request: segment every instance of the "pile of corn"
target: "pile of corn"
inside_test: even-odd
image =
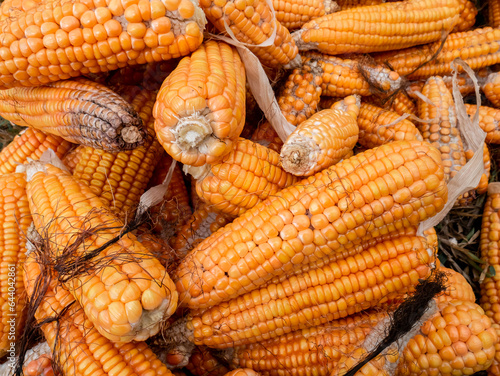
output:
[[[500,1],[490,0],[484,11],[489,26],[475,27],[478,10],[471,0],[313,0],[93,0],[4,0],[0,6],[0,117],[25,128],[0,154],[0,376],[23,372],[26,376],[73,375],[175,375],[199,376],[470,375],[481,371],[500,376],[500,183],[491,182],[488,144],[500,143],[500,77],[494,66],[500,63]],[[486,193],[480,251],[486,267],[479,297],[462,275],[439,264],[437,235],[433,227],[421,236],[418,225],[441,212],[449,200],[459,207],[470,203]],[[465,97],[480,88],[483,105],[465,104],[469,116],[479,110],[479,127],[487,133],[483,151],[484,170],[477,187],[453,199],[449,193],[460,171],[477,152],[464,137],[453,87]],[[446,289],[419,308],[424,313],[405,312],[409,326],[376,357],[366,359],[387,334],[400,304],[440,271],[447,273]],[[271,106],[262,96],[272,81],[277,106],[290,127],[276,130],[276,120],[261,116],[257,104]],[[473,69],[475,81],[461,70],[453,86],[453,60],[459,57]],[[239,55],[247,49],[261,61],[259,67]],[[258,72],[263,92],[249,91]],[[497,273],[485,273],[490,265]]]

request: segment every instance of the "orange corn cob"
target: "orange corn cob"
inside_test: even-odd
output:
[[[451,63],[456,57],[460,57],[474,70],[490,66],[500,62],[500,50],[498,50],[498,42],[500,39],[500,29],[493,29],[489,27],[485,27],[464,32],[452,33],[448,35],[444,44],[440,41],[417,47],[394,51],[376,54],[372,55],[379,64],[387,64],[399,74],[411,80],[426,78],[436,75],[451,75],[452,72]],[[431,61],[435,53],[438,55]],[[460,67],[458,71],[462,71]]]
[[[412,122],[406,119],[400,119],[400,116],[394,112],[366,103],[361,103],[360,112],[357,119],[359,127],[359,136],[358,143],[364,147],[371,148],[381,145],[388,142],[400,140],[422,140],[422,136],[419,131]]]
[[[373,5],[378,5],[383,3],[387,1],[383,0],[337,0],[337,3],[340,8],[340,10],[344,10],[359,7],[361,7]]]
[[[356,121],[359,111],[360,101],[359,97],[349,96],[342,101],[347,108],[334,108],[322,110],[298,125],[296,129],[289,135],[280,151],[280,160],[284,170],[296,176],[309,176],[333,165],[345,158],[348,152],[352,150],[358,139],[359,128]]]
[[[164,148],[174,159],[188,165],[198,166],[215,163],[233,150],[233,144],[241,133],[245,120],[245,70],[236,49],[222,42],[208,41],[190,56],[182,59],[177,67],[164,82],[159,92],[154,111],[156,135]]]
[[[82,146],[78,146],[70,150],[61,157],[59,157],[70,173],[73,173],[75,168],[81,159],[85,151],[86,147]]]
[[[202,202],[196,209],[192,215],[180,229],[176,232],[175,236],[170,241],[170,243],[180,259],[184,258],[186,254],[190,251],[202,241],[209,236],[232,221],[234,217],[213,210],[213,206]]]
[[[318,0],[314,2],[310,2],[302,0],[273,0],[273,5],[275,12],[276,20],[289,30],[298,29],[304,24],[315,18],[338,11],[338,6],[335,1],[329,0]]]
[[[275,276],[290,272],[298,266],[307,264],[333,253],[341,252],[349,246],[406,227],[412,227],[441,210],[447,199],[447,192],[439,151],[422,141],[398,141],[372,149],[343,161],[334,166],[284,189],[248,211],[243,215],[199,244],[180,265],[176,272],[177,288],[185,305],[194,308],[208,307],[255,289]]]
[[[459,129],[457,127],[457,119],[454,101],[451,92],[447,89],[445,84],[441,77],[435,76],[428,79],[421,93],[435,105],[433,106],[421,99],[418,100],[418,106],[419,118],[430,121],[426,123],[422,122],[418,126],[424,140],[429,142],[434,146],[440,150],[447,180],[452,178],[466,163],[465,153]]]
[[[196,183],[196,192],[201,199],[210,205],[212,209],[234,216],[239,216],[270,196],[275,194],[282,189],[297,182],[298,178],[280,168],[280,158],[279,154],[251,141],[240,138],[235,144],[235,149],[218,163],[211,166],[207,175],[198,179]]]
[[[402,78],[395,72],[384,66],[376,64],[370,59],[363,56],[350,59],[337,57],[314,51],[310,51],[303,54],[303,61],[317,61],[322,75],[322,95],[326,96],[343,97],[354,94],[358,94],[362,96],[368,96],[374,94],[384,94],[388,95],[393,93],[399,89],[403,83]]]
[[[32,127],[44,132],[59,136],[70,142],[114,152],[135,148],[144,143],[146,134],[143,129],[143,125],[139,116],[127,102],[117,94],[103,85],[95,83],[86,79],[80,78],[71,80],[61,81],[38,87],[20,88],[18,87],[6,90],[0,90],[0,116],[18,125]]]
[[[488,375],[491,376],[496,376],[500,375],[500,341],[496,343],[495,348],[495,356],[492,363],[491,367],[488,370]],[[498,337],[500,338],[500,325],[496,323],[493,323],[492,326],[496,332]]]
[[[26,243],[25,235],[32,220],[26,192],[26,182],[23,174],[18,173],[0,175],[0,220],[2,224],[0,228],[0,259],[2,267],[2,277],[0,281],[1,304],[0,321],[3,329],[0,335],[0,356],[8,354],[13,357],[16,349],[12,343],[19,339],[24,326],[24,308],[26,304],[25,288],[22,278],[22,265],[25,261]]]
[[[204,346],[197,346],[193,351],[188,363],[186,367],[193,375],[198,376],[224,376],[230,370],[213,356],[208,348]]]
[[[226,27],[230,29],[234,35],[237,41],[248,44],[246,45],[259,59],[264,66],[275,68],[286,65],[292,66],[300,62],[300,57],[297,57],[298,50],[288,29],[277,20],[273,20],[273,15],[271,9],[265,0],[247,1],[239,3],[225,0],[221,1],[203,0],[199,4],[204,11],[207,18],[219,31],[227,35]],[[272,37],[273,31],[277,32],[275,38],[269,46],[263,47],[257,46]]]
[[[498,234],[498,230],[500,222],[499,214],[500,208],[500,183],[489,183],[487,199],[483,211],[480,242],[481,258],[485,261],[487,266],[495,269],[495,276],[485,278],[480,286],[481,292],[480,304],[485,311],[487,316],[491,318],[493,322],[500,324],[500,301],[498,292],[500,283],[500,262],[499,253],[500,243]]]
[[[487,144],[483,142],[483,160],[484,172],[481,176],[478,186],[474,189],[464,193],[457,200],[454,207],[461,207],[471,205],[476,198],[481,194],[486,193],[488,188],[489,183],[491,162],[489,150]],[[474,155],[473,151],[470,149],[465,152],[467,161],[468,162]]]
[[[409,96],[403,91],[399,91],[387,99],[382,99],[374,95],[367,97],[362,98],[366,102],[393,112],[401,116],[406,114],[417,115],[417,106]]]
[[[486,97],[493,107],[500,108],[500,72],[493,72],[487,76],[484,82],[482,82],[481,87],[482,91]]]
[[[287,79],[282,89],[277,97],[278,104],[283,114],[289,123],[296,126],[313,115],[317,111],[318,105],[322,91],[321,87],[322,83],[321,67],[318,61],[311,59],[304,59],[301,68],[294,69]]]
[[[374,306],[379,306],[403,294],[417,284],[420,278],[426,278],[429,274],[432,254],[428,253],[426,239],[417,237],[381,242],[355,256],[292,277],[277,284],[271,284],[205,310],[191,312],[188,317],[186,326],[191,329],[194,343],[216,348],[221,348],[259,342],[296,330],[324,323],[353,314]]]
[[[80,159],[73,170],[73,176],[86,183],[91,189],[106,205],[115,209],[119,212],[127,212],[135,208],[150,179],[163,151],[161,146],[154,137],[154,119],[152,115],[153,107],[157,93],[142,89],[138,93],[135,86],[126,86],[121,89],[120,93],[132,106],[138,113],[145,125],[150,137],[145,145],[132,150],[116,153],[112,153],[90,147],[85,148],[79,152]]]
[[[255,142],[259,144],[268,148],[269,149],[279,153],[283,144],[283,142],[279,137],[277,133],[272,126],[268,121],[263,121],[265,122],[261,123],[252,135],[250,139]]]
[[[476,299],[472,286],[469,284],[463,275],[451,269],[441,266],[440,265],[439,270],[445,272],[447,280],[446,283],[447,288],[444,294],[434,298],[438,303],[451,300],[458,299],[463,301],[467,301],[475,303]]]
[[[500,2],[497,0],[490,0],[487,2],[488,10],[487,16],[489,26],[496,28],[500,26]]]
[[[69,151],[72,146],[70,142],[66,141],[60,137],[43,133],[44,132],[31,128],[24,130],[8,145],[0,152],[0,174],[15,173],[16,165],[27,162],[27,158],[36,159],[40,158],[44,151],[50,148],[54,151],[59,158],[63,158],[65,154]]]
[[[33,218],[36,228],[50,248],[46,250],[48,257],[57,258],[61,270],[67,270],[58,277],[84,308],[86,314],[103,336],[116,341],[144,340],[158,332],[160,322],[174,313],[177,306],[177,292],[165,269],[153,255],[137,241],[133,234],[126,234],[105,248],[107,242],[120,234],[125,224],[110,212],[106,205],[95,195],[87,185],[69,174],[49,164],[34,162],[26,167],[28,179],[27,190],[31,213],[36,213]],[[92,264],[77,268],[68,268],[67,263],[86,264],[82,259],[100,247],[105,247],[100,253],[92,258]]]
[[[382,4],[348,9],[320,17],[302,26],[300,30],[293,33],[293,37],[300,50],[317,49],[328,54],[357,53],[365,53],[400,49],[439,40],[442,36],[443,31],[451,31],[458,21],[460,13],[463,7],[458,0],[413,0],[407,1]],[[394,26],[402,23],[404,27]]]
[[[489,318],[485,315],[483,309],[472,301],[452,300],[438,303],[439,312],[421,326],[420,332],[409,341],[403,352],[397,371],[397,375],[413,375],[417,376],[436,375],[471,375],[476,372],[487,369],[492,363],[495,353],[495,347],[498,342],[498,337]]]
[[[24,12],[26,12],[35,7],[40,3],[40,0],[31,0],[26,1],[16,0],[3,0],[0,6],[0,22],[8,18],[16,18],[20,16]]]
[[[225,374],[225,376],[258,376],[260,375],[253,370],[249,368],[240,368],[231,371]]]
[[[464,9],[461,11],[459,20],[452,31],[453,32],[461,32],[469,30],[473,27],[476,22],[476,17],[478,13],[478,10],[474,2],[469,0],[461,0],[462,5]]]
[[[145,342],[135,342],[129,343],[113,342],[100,334],[94,325],[84,313],[83,309],[75,302],[73,296],[58,283],[56,279],[51,279],[46,293],[36,311],[35,316],[38,321],[56,317],[58,318],[42,325],[43,331],[54,357],[58,360],[58,365],[65,376],[95,376],[116,375],[159,376],[173,376],[167,368],[156,356]],[[30,296],[34,293],[35,282],[42,269],[33,257],[29,257],[25,267],[24,279]]]
[[[24,12],[18,12],[15,17],[7,17],[0,22],[3,37],[0,41],[0,87],[5,88],[16,86],[34,86],[70,78],[84,74],[110,71],[124,66],[171,59],[189,54],[201,44],[206,20],[202,11],[196,3],[189,0],[184,0],[166,5],[160,1],[153,0],[141,2],[140,6],[135,2],[91,2],[80,0],[69,2],[62,0],[43,0]]]
[[[166,241],[162,238],[146,231],[143,232],[137,231],[137,240],[147,249],[151,252],[154,256],[167,270],[169,274],[174,270],[178,263],[180,258],[179,256]]]
[[[432,227],[422,233],[425,235],[428,247],[432,249],[433,250],[435,255],[437,255],[438,249],[438,237],[436,231],[434,227]]]

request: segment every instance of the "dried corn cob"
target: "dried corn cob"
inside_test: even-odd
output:
[[[500,26],[500,2],[497,0],[491,0],[487,1],[488,11],[487,15],[488,25],[494,28],[496,28]]]
[[[476,22],[476,17],[478,13],[478,10],[474,2],[469,0],[461,0],[462,5],[463,9],[460,14],[460,17],[458,22],[452,31],[453,32],[461,32],[469,30],[473,27]]]
[[[70,150],[62,156],[57,155],[62,161],[63,163],[67,168],[70,173],[73,173],[76,166],[83,156],[84,150],[85,152],[86,147],[82,146],[78,146]]]
[[[197,346],[193,351],[188,363],[186,367],[193,375],[198,376],[224,376],[229,370],[226,366],[219,361],[213,356],[208,348],[204,346]],[[253,369],[253,367],[249,367]]]
[[[488,372],[488,376],[496,376],[500,375],[500,341],[496,343],[495,348],[495,356],[492,363],[491,367],[487,370]],[[492,326],[496,332],[498,337],[500,338],[500,325],[496,323],[493,323]]]
[[[486,27],[464,32],[452,33],[448,35],[445,42],[436,42],[421,46],[395,51],[374,54],[373,56],[378,63],[383,64],[387,64],[393,69],[401,75],[412,80],[427,78],[436,75],[451,75],[452,72],[451,63],[456,57],[460,57],[474,70],[490,66],[500,62],[500,52],[498,49],[498,42],[500,39],[500,29],[494,29]],[[437,57],[433,57],[437,52]]]
[[[33,8],[37,6],[41,2],[38,0],[25,1],[17,0],[3,0],[0,6],[0,22],[8,18],[16,18]]]
[[[439,151],[422,141],[397,141],[349,158],[326,170],[284,189],[256,206],[234,221],[205,240],[188,255],[176,271],[177,287],[184,305],[194,308],[208,307],[256,288],[275,276],[289,272],[300,265],[304,265],[336,252],[342,252],[344,248],[404,227],[412,227],[441,210],[447,198],[447,193]]]
[[[374,94],[381,95],[379,94],[389,95],[400,89],[404,81],[397,73],[381,65],[377,65],[370,59],[363,56],[349,59],[337,57],[318,52],[310,51],[302,54],[303,62],[316,61],[321,71],[322,77],[322,95],[326,96],[343,97],[354,94],[358,94],[362,96],[368,96]]]
[[[387,99],[383,99],[374,95],[363,98],[364,102],[369,103],[374,105],[396,113],[401,116],[408,114],[417,116],[417,106],[404,90],[402,90],[397,92],[392,96]]]
[[[287,28],[282,25],[278,20],[273,20],[273,15],[271,9],[265,0],[247,1],[237,4],[233,1],[224,0],[219,2],[208,0],[201,0],[200,5],[209,21],[222,33],[227,34],[226,28],[229,28],[237,41],[246,43],[248,47],[259,59],[264,66],[275,68],[286,65],[292,66],[300,62],[300,57],[297,57],[298,50]],[[267,40],[272,37],[275,30],[275,39],[271,41],[271,45],[263,47],[258,47],[258,45],[263,43]]]
[[[149,142],[144,145],[133,150],[116,153],[111,153],[90,147],[85,148],[79,152],[80,158],[73,171],[73,175],[80,180],[85,182],[91,189],[106,205],[115,209],[120,212],[127,212],[135,208],[139,201],[140,196],[144,192],[163,151],[161,146],[154,137],[154,119],[152,114],[156,93],[144,89],[137,92],[135,86],[126,86],[121,89],[120,93],[132,106],[136,110],[143,121],[150,136]]]
[[[27,190],[31,213],[37,213],[32,217],[36,227],[50,247],[46,252],[59,260],[60,279],[84,308],[86,314],[103,336],[116,341],[144,340],[157,333],[161,320],[173,314],[177,306],[177,294],[173,283],[159,261],[130,234],[125,235],[106,246],[107,242],[121,234],[124,223],[111,213],[107,207],[91,190],[87,185],[69,174],[51,165],[33,161],[27,168],[28,183]],[[91,265],[86,265],[82,257],[87,257],[101,247],[103,249],[92,257]],[[72,264],[84,264],[76,268]]]
[[[471,205],[476,198],[481,194],[486,193],[488,188],[489,183],[491,162],[489,150],[486,141],[483,145],[483,160],[484,172],[481,176],[478,186],[474,189],[464,193],[457,200],[454,207],[462,207],[466,206]],[[467,162],[474,156],[474,152],[470,149],[465,151]]]
[[[474,93],[475,91],[474,83],[473,82],[469,75],[465,73],[457,74],[457,88],[463,96]],[[421,92],[426,80],[422,79],[423,80],[413,81],[410,86],[406,91],[412,99],[417,100],[418,96],[414,93]],[[477,80],[481,84],[486,78],[486,76],[489,72],[489,68],[484,68],[480,70],[475,72]],[[454,90],[453,89],[453,76],[443,76],[441,77],[450,91]]]
[[[18,173],[0,175],[0,220],[2,224],[0,228],[0,259],[2,267],[2,277],[0,281],[0,305],[2,309],[0,313],[0,321],[3,329],[0,335],[0,356],[3,356],[9,352],[9,356],[14,356],[16,349],[13,343],[19,338],[24,326],[24,308],[26,304],[25,287],[22,280],[22,265],[25,261],[26,239],[24,235],[32,221],[26,193],[26,182],[23,174]]]
[[[223,348],[259,342],[301,329],[321,324],[356,313],[371,307],[379,306],[405,293],[419,282],[419,278],[426,278],[430,273],[430,264],[432,255],[427,251],[427,244],[423,238],[413,237],[381,242],[354,257],[350,257],[292,277],[277,284],[271,284],[205,310],[191,312],[188,316],[186,325],[195,344],[201,344],[215,348]]]
[[[283,142],[278,135],[272,126],[268,121],[263,121],[265,122],[261,123],[252,135],[251,140],[276,152],[279,153],[283,144]]]
[[[432,105],[426,101],[421,99],[418,100],[418,106],[419,118],[427,122],[422,122],[418,126],[424,140],[427,141],[440,150],[447,180],[452,178],[466,163],[466,158],[461,136],[457,124],[457,118],[454,101],[451,92],[447,89],[442,77],[436,76],[428,79],[422,90],[422,94],[430,100],[434,105]]]
[[[6,90],[0,90],[0,116],[18,125],[32,127],[44,132],[59,136],[70,142],[105,150],[112,152],[133,149],[145,142],[146,133],[140,118],[130,105],[121,97],[103,85],[81,78],[61,81],[38,87],[20,88],[18,87]]]
[[[309,176],[333,165],[345,158],[348,152],[352,150],[358,139],[359,128],[356,120],[359,112],[360,104],[360,97],[350,96],[341,101],[346,108],[333,108],[320,111],[301,123],[297,127],[288,137],[281,149],[280,160],[284,170],[296,176]]]
[[[196,192],[201,199],[210,205],[212,209],[237,217],[267,198],[275,194],[282,189],[300,180],[280,167],[280,158],[279,154],[251,141],[240,138],[235,144],[235,149],[218,163],[211,166],[208,175],[199,178],[196,183]]]
[[[440,303],[441,302],[448,301],[456,299],[464,301],[468,301],[474,303],[476,299],[472,286],[469,284],[463,275],[451,269],[441,266],[440,265],[439,270],[446,273],[447,281],[446,283],[447,287],[445,293],[435,298],[436,302]]]
[[[400,140],[422,140],[422,136],[419,131],[412,122],[406,119],[402,119],[399,115],[394,112],[366,103],[361,103],[360,112],[357,119],[359,127],[359,136],[358,143],[364,147],[371,148],[381,145],[388,142]]]
[[[294,69],[283,86],[283,88],[277,96],[277,102],[283,114],[289,123],[296,126],[313,115],[317,111],[318,105],[322,91],[321,87],[322,83],[321,67],[318,61],[307,58],[303,60],[302,67]]]
[[[495,347],[498,341],[498,337],[489,318],[485,315],[483,309],[473,302],[458,300],[453,300],[438,303],[439,312],[423,324],[420,329],[420,333],[411,339],[403,352],[397,371],[397,375],[470,375],[476,372],[487,369],[491,364],[495,355]]]
[[[42,300],[36,311],[35,316],[39,321],[59,316],[58,320],[52,320],[42,326],[42,330],[63,374],[67,376],[94,375],[111,375],[115,374],[145,376],[172,376],[171,372],[158,359],[145,342],[137,342],[127,343],[111,341],[100,334],[79,305],[75,303],[73,296],[58,283],[56,279],[52,279]],[[34,294],[35,282],[42,269],[33,257],[29,257],[25,267],[24,279],[29,295]]]
[[[171,59],[189,54],[201,44],[206,20],[202,11],[194,1],[184,0],[166,5],[160,1],[153,0],[141,2],[140,6],[135,2],[88,2],[81,0],[70,2],[63,0],[48,0],[38,2],[35,6],[12,17],[8,17],[0,22],[3,37],[0,41],[0,87],[7,88],[15,86],[36,86],[85,74],[103,72],[116,69],[124,66]]]
[[[485,80],[481,84],[481,88],[486,97],[491,103],[493,107],[500,108],[500,72],[493,72],[487,76]]]
[[[300,50],[317,49],[328,54],[357,53],[365,53],[400,49],[439,40],[442,36],[443,31],[451,31],[458,21],[460,13],[463,7],[458,0],[413,0],[409,1],[396,2],[349,9],[320,17],[302,26],[300,30],[293,33],[293,37]]]
[[[203,240],[232,221],[235,218],[226,214],[220,213],[214,210],[212,205],[201,203],[196,209],[192,215],[180,229],[176,232],[175,236],[170,241],[170,243],[180,259],[184,258],[186,254],[196,246]]]
[[[44,132],[31,128],[24,130],[8,145],[0,152],[0,174],[15,173],[16,165],[26,163],[28,158],[35,159],[39,159],[43,152],[50,148],[54,151],[60,159],[69,151],[72,146],[70,142],[66,141],[60,137],[43,133]]]
[[[387,1],[383,0],[337,0],[337,3],[340,8],[340,10],[344,10],[359,7],[369,6],[374,5],[378,5],[383,3]]]
[[[245,70],[236,49],[222,42],[208,41],[190,56],[182,59],[177,67],[164,82],[159,92],[154,111],[156,135],[164,148],[174,159],[188,165],[199,166],[216,162],[232,151],[234,143],[242,131],[245,120]]]
[[[424,235],[426,239],[428,247],[432,249],[434,251],[434,255],[437,255],[438,249],[438,237],[436,231],[434,227],[432,227],[427,230],[423,232]]]
[[[275,12],[276,20],[289,30],[298,29],[304,24],[315,18],[338,11],[338,6],[336,2],[331,0],[318,0],[313,3],[302,0],[273,0],[273,5]]]
[[[253,370],[249,368],[240,368],[231,371],[225,374],[225,376],[258,376],[260,375]]]

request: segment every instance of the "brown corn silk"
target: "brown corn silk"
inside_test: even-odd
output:
[[[300,28],[304,24],[315,18],[334,12],[338,10],[338,6],[334,0],[317,0],[313,2],[301,0],[273,0],[273,5],[275,13],[276,19],[278,21],[289,30]]]
[[[0,304],[2,308],[0,312],[0,322],[2,326],[2,331],[0,335],[0,355],[4,356],[12,347],[11,343],[18,339],[24,327],[25,315],[24,309],[26,305],[25,287],[22,278],[22,266],[26,258],[26,239],[25,235],[32,220],[26,192],[26,181],[23,173],[9,173],[0,176],[0,221],[2,225],[0,229],[0,257],[2,278],[0,278]]]
[[[177,292],[165,269],[153,255],[137,241],[136,237],[129,233],[114,241],[109,246],[105,245],[120,234],[126,224],[111,213],[107,206],[92,191],[87,185],[66,172],[49,164],[34,162],[27,166],[27,193],[35,227],[49,247],[46,252],[49,259],[63,271],[59,276],[65,286],[84,308],[86,315],[100,333],[107,338],[116,341],[128,342],[132,340],[144,340],[158,332],[160,322],[174,313],[177,306]],[[86,261],[89,265],[82,259],[99,248],[104,249]],[[77,266],[83,263],[84,267],[75,268],[72,263]]]
[[[104,72],[130,65],[166,60],[187,55],[198,48],[202,41],[206,19],[198,4],[189,0],[182,0],[178,2],[164,2],[156,0],[141,2],[141,7],[135,2],[105,1],[65,0],[45,0],[43,1],[30,1],[25,11],[20,11],[9,2],[2,7],[3,18],[0,22],[3,37],[0,41],[0,87],[5,88],[16,86],[35,86],[87,74]]]
[[[451,63],[457,56],[463,60],[474,70],[490,66],[500,62],[500,52],[498,49],[498,42],[500,39],[500,29],[495,29],[488,27],[484,27],[464,32],[450,33],[446,38],[445,42],[439,41],[421,46],[394,51],[385,52],[372,55],[376,61],[382,64],[386,63],[401,75],[411,80],[427,78],[437,75],[451,75],[452,72]]]
[[[400,297],[419,283],[419,279],[428,277],[430,273],[430,264],[433,258],[432,252],[428,251],[425,239],[418,237],[403,237],[398,239],[380,242],[356,255],[335,261],[317,269],[313,269],[275,284],[271,283],[262,288],[249,292],[227,302],[222,303],[205,310],[191,312],[186,327],[193,331],[193,342],[198,345],[202,344],[214,348],[224,348],[259,342],[301,329],[339,319],[376,306],[383,307],[387,302]]]
[[[359,97],[350,96],[342,100],[338,107],[332,106],[332,108],[323,110],[313,115],[308,119],[301,123],[297,127],[288,137],[280,151],[280,160],[284,170],[296,176],[309,176],[335,164],[347,156],[348,152],[352,151],[358,139],[359,128],[356,120],[359,112],[360,101]]]
[[[49,280],[46,292],[34,315],[39,322],[52,318],[59,317],[59,320],[44,323],[41,328],[59,368],[65,376],[103,376],[116,374],[144,376],[172,376],[172,374],[151,350],[145,342],[133,342],[127,343],[111,341],[99,333],[71,294],[54,278]],[[24,278],[29,296],[37,293],[35,289],[35,282],[40,273],[44,271],[33,257],[29,257],[24,267]]]
[[[215,163],[232,150],[234,143],[241,133],[245,122],[245,73],[244,66],[236,49],[224,43],[211,40],[205,43],[189,57],[183,58],[175,69],[164,82],[158,94],[154,109],[156,135],[160,143],[172,158],[184,164],[195,166]]]
[[[466,164],[465,150],[457,123],[457,117],[454,100],[451,93],[447,88],[442,78],[438,76],[434,76],[429,78],[423,88],[422,94],[432,102],[430,103],[422,99],[418,100],[418,117],[426,122],[419,123],[418,127],[424,140],[440,150],[446,178],[448,180],[454,177],[459,170]]]
[[[349,95],[358,94],[362,96],[368,96],[373,94],[380,95],[390,95],[399,89],[403,82],[402,78],[395,72],[380,64],[376,64],[369,58],[362,56],[354,57],[350,59],[346,58],[340,58],[323,53],[314,51],[309,51],[302,54],[304,62],[309,61],[317,61],[322,75],[322,96],[345,97]]]
[[[447,190],[439,151],[426,143],[418,141],[397,141],[353,156],[317,174],[284,189],[248,211],[243,215],[199,244],[180,265],[176,273],[177,287],[184,305],[194,308],[204,308],[232,298],[259,287],[275,276],[290,272],[296,268],[337,252],[341,252],[350,245],[383,235],[398,229],[417,226],[419,222],[436,214],[447,201]]]
[[[293,33],[293,37],[300,50],[317,49],[328,54],[359,53],[367,53],[381,51],[395,50],[440,40],[444,31],[451,31],[458,21],[462,7],[459,0],[410,0],[348,9],[318,18],[302,26],[300,30]]]
[[[32,127],[44,132],[61,137],[70,142],[113,152],[133,149],[145,142],[146,133],[141,119],[131,105],[115,92],[105,86],[83,78],[60,81],[36,87],[16,87],[5,90],[0,90],[0,116],[18,125]]]
[[[156,92],[142,89],[136,86],[124,86],[119,89],[119,93],[127,100],[138,113],[144,123],[149,135],[146,144],[135,149],[116,153],[112,153],[90,147],[86,147],[78,153],[80,158],[73,170],[73,176],[86,183],[95,194],[108,206],[119,212],[126,213],[135,209],[141,196],[144,192],[156,166],[161,158],[162,148],[154,136],[154,119],[152,114],[156,96]]]
[[[247,0],[237,3],[233,1],[224,0],[220,1],[203,0],[199,2],[207,18],[216,28],[220,32],[226,35],[229,28],[237,42],[244,43],[259,59],[262,64],[267,67],[276,68],[286,65],[292,66],[300,62],[300,57],[297,57],[298,49],[288,29],[275,18],[267,0]]]
[[[280,163],[280,157],[278,153],[252,141],[240,138],[235,144],[233,150],[218,163],[212,165],[207,175],[198,179],[196,183],[196,191],[198,196],[214,210],[233,216],[239,216],[262,201],[290,185],[296,183],[299,179],[283,169]]]
[[[422,136],[416,126],[410,121],[406,119],[402,119],[399,114],[368,103],[361,103],[360,112],[357,119],[359,127],[359,136],[358,143],[364,147],[371,148],[379,146],[385,143],[400,140],[422,140]]]
[[[27,128],[18,135],[4,148],[0,152],[0,174],[6,174],[15,172],[17,165],[25,163],[30,158],[35,160],[40,158],[45,150],[52,149],[59,158],[63,158],[73,145],[67,141],[58,136],[51,135],[32,128]]]

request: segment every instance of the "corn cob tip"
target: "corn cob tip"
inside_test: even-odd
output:
[[[186,174],[190,174],[193,178],[197,180],[204,179],[210,173],[211,169],[212,166],[210,164],[206,164],[202,166],[196,166],[184,165],[183,168],[183,172]]]
[[[295,57],[282,67],[285,69],[293,69],[300,68],[302,65],[302,58],[299,53]]]
[[[326,14],[328,14],[336,12],[340,10],[341,9],[337,2],[332,0],[324,0],[323,2],[325,15]]]
[[[302,29],[301,29],[291,33],[291,34],[294,41],[299,51],[303,51],[314,50],[318,49],[319,45],[319,43],[315,42],[305,42],[302,38],[302,34],[308,30]]]
[[[44,162],[38,161],[30,161],[29,163],[25,165],[21,165],[16,168],[16,172],[24,172],[26,175],[26,182],[30,182],[35,174],[39,172],[47,172],[46,167]]]
[[[121,132],[122,139],[123,139],[125,143],[130,144],[137,144],[142,143],[143,139],[144,140],[143,136],[137,127],[133,126],[130,126],[123,128]]]
[[[496,194],[500,193],[500,182],[493,182],[488,184],[488,194]]]
[[[317,143],[312,138],[306,137],[300,134],[296,134],[292,141],[288,143],[286,148],[282,148],[280,155],[280,159],[284,170],[298,176],[302,176],[313,169],[314,165],[321,155],[321,150]]]
[[[177,144],[184,150],[188,150],[194,148],[201,148],[206,140],[212,133],[212,129],[206,117],[202,114],[196,111],[194,114],[181,118],[175,128],[171,130],[176,139]]]

